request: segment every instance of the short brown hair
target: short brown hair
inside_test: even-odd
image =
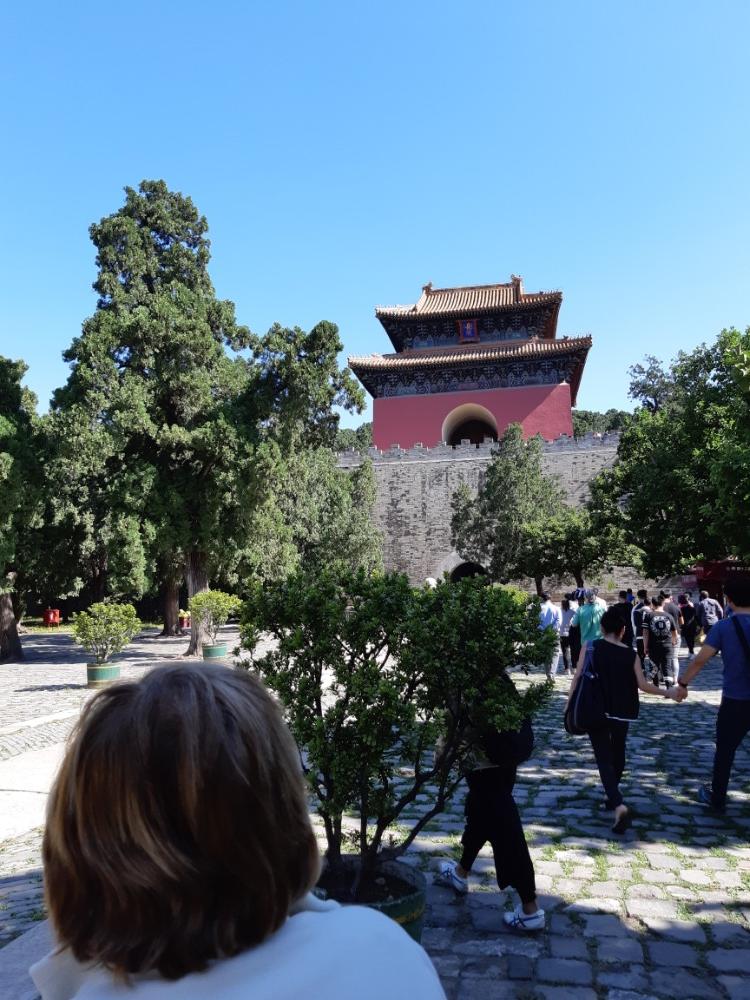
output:
[[[62,947],[69,947],[79,961],[101,963],[118,976],[155,970],[169,980],[204,969],[212,959],[235,954],[262,941],[283,923],[291,905],[313,886],[319,874],[319,854],[309,817],[299,754],[274,700],[255,677],[223,667],[184,664],[159,666],[137,682],[117,684],[95,696],[85,710],[68,749],[51,794],[43,850],[48,909]]]

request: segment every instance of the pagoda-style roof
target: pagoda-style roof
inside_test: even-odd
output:
[[[563,294],[559,291],[528,293],[524,291],[522,278],[514,275],[509,283],[441,288],[433,288],[431,282],[424,286],[420,299],[414,305],[377,306],[376,313],[377,318],[406,318],[426,315],[453,318],[470,318],[475,315],[489,312],[547,304],[561,304]]]
[[[419,300],[411,305],[377,306],[375,312],[398,351],[410,346],[415,337],[417,343],[427,327],[436,332],[435,323],[475,319],[482,320],[482,327],[492,328],[491,317],[497,317],[498,325],[507,327],[514,316],[517,323],[532,321],[528,333],[551,339],[555,337],[559,310],[562,300],[561,291],[529,292],[524,291],[522,278],[512,274],[510,282],[486,285],[461,286],[450,288],[433,288],[431,282],[424,286]]]
[[[590,336],[549,340],[534,338],[522,341],[468,344],[415,350],[406,350],[384,355],[353,356],[348,359],[349,366],[372,395],[376,397],[386,394],[383,390],[388,380],[393,385],[399,382],[406,386],[411,375],[429,379],[436,370],[449,377],[452,372],[458,376],[470,369],[486,371],[505,369],[535,361],[545,363],[561,360],[570,375],[571,395],[574,404],[588,351],[593,343]]]

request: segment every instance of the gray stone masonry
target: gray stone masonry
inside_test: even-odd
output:
[[[387,569],[405,572],[413,583],[420,584],[428,577],[440,578],[445,571],[450,572],[463,561],[451,545],[450,530],[452,498],[459,486],[465,483],[474,493],[479,489],[495,443],[488,439],[478,447],[467,442],[457,447],[441,445],[431,448],[416,446],[408,450],[393,448],[386,452],[370,449],[368,456],[373,462],[377,491],[374,519],[384,538],[384,560]],[[544,468],[546,473],[558,477],[572,506],[579,506],[588,498],[590,481],[601,471],[611,466],[615,460],[619,436],[615,433],[598,437],[590,435],[577,439],[562,437],[544,444]],[[339,466],[352,469],[361,463],[363,457],[355,451],[339,454]],[[618,585],[627,586],[641,582],[618,574]]]

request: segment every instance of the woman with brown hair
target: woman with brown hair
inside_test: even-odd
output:
[[[121,683],[98,694],[86,707],[51,794],[43,850],[47,904],[60,947],[30,970],[43,1000],[114,1000],[125,996],[145,1000],[290,1000],[301,997],[445,997],[428,957],[395,922],[368,908],[323,902],[308,894],[319,876],[319,855],[309,816],[298,751],[273,699],[255,677],[221,667],[183,664],[158,667],[136,683]]]

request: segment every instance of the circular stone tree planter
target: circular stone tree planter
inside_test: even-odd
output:
[[[203,660],[209,660],[226,658],[228,654],[228,647],[226,643],[221,644],[204,644],[202,647]]]
[[[337,886],[333,886],[327,871],[322,874],[319,885],[325,892],[326,898],[333,899],[345,905],[352,902],[378,910],[399,924],[415,941],[420,942],[425,918],[427,882],[422,872],[402,862],[392,860],[379,863],[375,871],[373,886],[361,885],[357,900],[343,899],[343,894],[336,891]],[[350,884],[361,861],[358,856],[345,856],[342,860],[343,870],[346,874],[346,882]],[[371,895],[385,895],[393,898],[379,899],[369,899]]]
[[[87,664],[87,686],[90,688],[99,688],[104,687],[120,679],[120,669],[119,665],[105,664]]]

